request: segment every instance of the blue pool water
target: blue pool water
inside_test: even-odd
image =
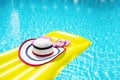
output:
[[[46,0],[10,0],[6,1],[4,0],[0,0],[0,53],[17,47],[25,40],[31,38],[38,37],[44,34],[54,30],[60,30],[65,31],[83,36],[88,39],[89,39],[94,43],[90,47],[68,65],[62,71],[55,79],[56,80],[120,80],[120,0],[50,0],[52,1]]]

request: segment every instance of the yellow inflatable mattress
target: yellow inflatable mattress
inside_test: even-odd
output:
[[[67,49],[61,54],[51,61],[46,63],[47,64],[43,64],[39,66],[33,66],[26,64],[21,60],[20,59],[18,55],[19,48],[13,49],[11,50],[0,54],[0,80],[53,80],[60,72],[68,63],[79,55],[81,54],[81,52],[88,48],[91,44],[92,43],[88,40],[80,36],[64,32],[60,31],[55,31],[51,32],[47,34],[45,34],[45,36],[51,37],[53,42],[57,40],[57,39],[61,39],[68,40],[72,43],[70,45],[63,47]]]

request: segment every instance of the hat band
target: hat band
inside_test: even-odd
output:
[[[42,50],[48,49],[52,47],[53,47],[53,45],[47,46],[49,47],[42,48],[38,47],[33,44],[33,47],[37,49]]]
[[[33,54],[40,57],[44,57],[52,55],[54,52],[53,50],[51,53],[50,53],[43,55],[38,54],[32,51]]]

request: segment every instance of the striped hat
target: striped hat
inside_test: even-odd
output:
[[[58,56],[64,51],[65,51],[65,48],[61,47],[54,47],[52,42],[48,39],[44,38],[39,38],[37,39],[31,39],[27,40],[21,44],[20,48],[19,49],[19,58],[25,63],[32,66],[38,66],[49,62],[56,58]]]

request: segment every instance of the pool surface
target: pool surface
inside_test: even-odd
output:
[[[25,40],[31,38],[38,37],[46,33],[50,32],[54,30],[60,30],[80,35],[86,38],[91,40],[93,44],[84,52],[63,69],[61,73],[54,79],[57,80],[120,80],[120,0],[50,0],[10,0],[6,1],[4,0],[0,0],[0,52],[1,54],[6,51],[17,47]]]

